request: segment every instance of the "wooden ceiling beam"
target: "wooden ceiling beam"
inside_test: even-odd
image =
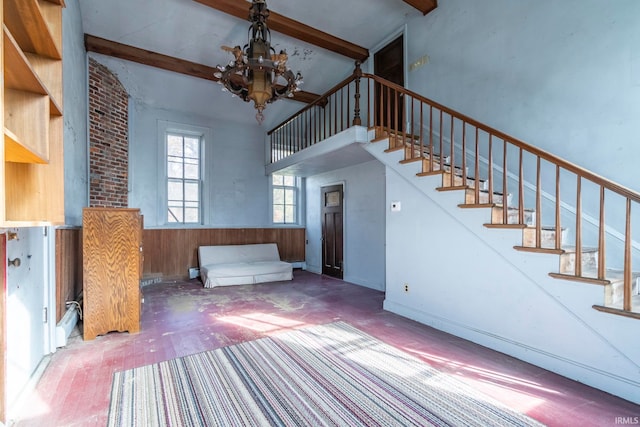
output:
[[[134,62],[145,65],[212,81],[216,83],[219,79],[214,76],[216,68],[201,64],[177,58],[108,40],[91,35],[85,34],[84,39],[87,52],[93,52]],[[319,95],[303,91],[294,92],[294,98],[286,98],[309,104],[317,99]]]
[[[437,8],[437,0],[402,0],[406,3],[419,10],[425,15]]]
[[[279,14],[271,10],[268,20],[268,25],[270,29],[283,34],[356,60],[365,61],[369,55],[369,50],[342,39],[316,29],[312,27]],[[246,1],[228,0],[194,0],[194,1],[247,21],[249,14],[249,5]]]

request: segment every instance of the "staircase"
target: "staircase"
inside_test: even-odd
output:
[[[640,233],[632,233],[632,224],[640,220],[640,194],[567,161],[517,139],[377,76],[363,73],[357,62],[354,73],[315,101],[267,133],[270,138],[271,163],[275,163],[355,126],[362,126],[371,131],[373,143],[387,142],[386,152],[401,152],[400,165],[418,165],[417,177],[441,177],[437,191],[460,193],[459,209],[490,210],[490,221],[483,225],[488,229],[521,230],[521,244],[514,247],[515,251],[554,255],[558,258],[558,268],[548,274],[555,279],[602,287],[604,296],[601,304],[592,305],[598,311],[640,319],[639,273],[633,271],[633,266],[640,263]],[[394,112],[403,110],[402,120]]]
[[[457,150],[453,147],[448,154],[440,155],[438,151],[426,148],[417,143],[421,138],[380,127],[370,129],[373,133],[372,143],[387,143],[386,152],[404,151],[404,157],[399,163],[403,165],[420,162],[421,170],[415,175],[421,177],[437,175],[442,176],[442,185],[436,188],[440,192],[453,191],[461,193],[459,209],[490,209],[490,222],[484,224],[485,227],[495,229],[522,229],[522,244],[514,246],[514,250],[525,252],[552,254],[558,257],[558,270],[549,272],[549,276],[557,279],[574,281],[603,287],[603,304],[592,306],[596,310],[640,319],[639,272],[631,272],[626,279],[624,270],[606,269],[600,271],[597,264],[604,262],[598,247],[580,246],[572,245],[568,237],[568,228],[537,223],[537,214],[540,210],[540,199],[537,208],[524,208],[523,201],[524,195],[519,198],[519,205],[514,205],[512,194],[493,190],[494,184],[489,177],[477,178],[478,158],[474,160],[476,167],[476,176],[469,176],[467,165],[462,166],[474,154],[462,156],[467,160],[458,164],[452,163],[452,154]],[[630,281],[631,306],[625,308],[625,279]],[[524,192],[522,186],[518,189],[521,195]],[[501,188],[508,188],[505,180]],[[579,233],[576,239],[580,242]],[[494,175],[488,171],[486,175]]]

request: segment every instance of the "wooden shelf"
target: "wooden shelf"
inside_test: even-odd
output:
[[[56,11],[52,8],[61,9],[53,3],[34,0],[14,0],[12,1],[4,1],[4,21],[11,33],[15,38],[22,51],[41,55],[58,60],[62,60],[61,49],[61,37],[57,33],[59,28],[51,28],[47,20],[53,22],[53,15],[62,11]],[[61,26],[61,22],[52,24]]]
[[[49,2],[56,5],[60,6],[65,7],[65,3],[64,0],[46,0]]]
[[[49,97],[38,94],[5,88],[4,101],[4,128],[8,130],[11,135],[13,140],[35,154],[46,163],[48,161],[49,153],[48,140],[49,142]],[[5,146],[5,157],[7,150]],[[4,161],[8,161],[7,156]]]
[[[56,98],[61,99],[61,92],[59,97],[52,96],[47,87],[56,87],[45,85],[32,65],[32,61],[40,66],[43,71],[47,69],[60,68],[61,73],[61,62],[56,60],[31,55],[31,61],[27,57],[20,49],[7,27],[3,25],[4,54],[5,74],[5,88],[20,90],[49,96],[50,102],[50,113],[53,115],[62,115],[62,110],[56,101]],[[61,81],[61,77],[57,81]]]
[[[9,162],[45,164],[48,162],[26,147],[20,142],[18,137],[5,127],[4,130],[5,154],[5,161]]]
[[[61,48],[62,44],[62,0],[3,0],[3,38],[0,53],[3,64],[0,80],[0,99],[3,104],[0,123],[4,135],[0,143],[0,227],[29,227],[60,224],[64,224],[64,125],[62,104],[63,98]]]
[[[49,97],[50,105],[50,115],[62,116],[63,112],[62,105],[62,92],[63,88],[62,83],[62,62],[35,54],[26,53],[25,55],[28,59],[36,74],[43,83]]]

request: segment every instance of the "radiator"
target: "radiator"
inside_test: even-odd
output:
[[[61,320],[56,326],[56,347],[63,347],[67,345],[67,340],[69,336],[73,330],[79,319],[78,307],[74,303],[68,307],[66,312]]]

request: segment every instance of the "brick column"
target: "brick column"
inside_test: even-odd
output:
[[[90,175],[89,190],[89,207],[128,207],[128,96],[126,91],[115,75],[106,67],[89,57],[89,113],[90,139],[89,170]]]

